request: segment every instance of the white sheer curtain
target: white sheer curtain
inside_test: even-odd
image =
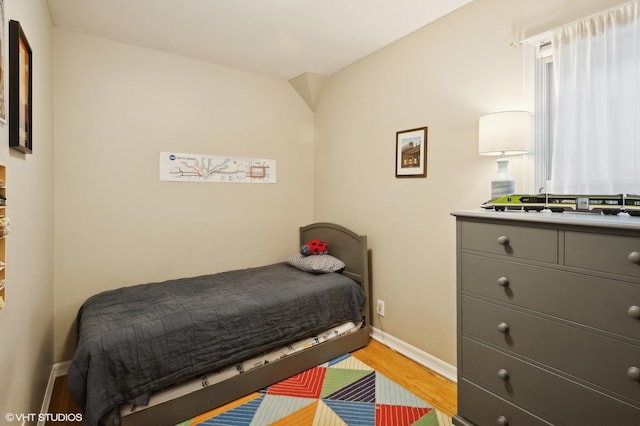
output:
[[[633,2],[575,23],[554,30],[552,37],[556,110],[551,165],[551,192],[569,194],[614,194],[621,193],[640,194],[640,31],[638,2]]]

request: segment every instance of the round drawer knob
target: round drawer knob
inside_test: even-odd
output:
[[[503,333],[507,333],[509,331],[509,327],[508,323],[504,322],[502,322],[498,324],[497,328],[499,331]]]
[[[509,423],[508,419],[504,416],[499,416],[497,420],[497,425],[500,426],[508,426],[509,424]]]
[[[640,306],[635,306],[635,305],[629,307],[627,312],[629,316],[633,318],[640,319]]]
[[[505,380],[506,380],[509,378],[509,374],[507,370],[505,369],[499,369],[497,373],[497,375],[500,379]]]
[[[509,285],[509,280],[508,278],[503,276],[503,277],[498,278],[497,282],[499,286],[505,287]]]
[[[633,366],[631,367],[629,367],[627,371],[627,376],[632,380],[640,382],[640,368]]]
[[[634,251],[635,252],[631,252],[628,256],[628,260],[632,263],[639,264],[640,266],[640,252]]]
[[[501,236],[497,238],[497,243],[501,245],[506,246],[509,244],[509,238],[506,236]],[[640,255],[640,253],[636,253],[639,255]]]

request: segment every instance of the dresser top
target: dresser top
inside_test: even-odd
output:
[[[538,223],[593,227],[600,227],[620,229],[640,231],[640,216],[633,217],[625,213],[621,213],[617,215],[607,215],[591,213],[576,213],[572,212],[556,213],[548,211],[539,212],[531,211],[527,212],[518,210],[510,211],[498,211],[483,209],[453,211],[451,215],[462,218],[474,218],[492,220],[499,220]]]

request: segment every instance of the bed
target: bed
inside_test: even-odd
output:
[[[367,345],[369,341],[369,256],[366,237],[336,224],[316,223],[300,228],[300,244],[313,240],[327,241],[331,255],[344,263],[338,272],[324,273],[305,272],[285,262],[241,270],[128,287],[101,293],[88,299],[79,310],[77,321],[78,345],[68,373],[69,390],[82,410],[86,424],[122,424],[127,425],[176,424],[343,354]],[[310,255],[314,260],[328,257]]]

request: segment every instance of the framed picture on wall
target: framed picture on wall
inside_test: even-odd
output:
[[[32,153],[32,141],[33,137],[32,126],[32,53],[31,48],[19,22],[10,19],[9,27],[9,146],[25,153]]]
[[[427,127],[422,127],[408,130],[400,131],[396,132],[396,164],[395,177],[426,177],[427,173]]]

